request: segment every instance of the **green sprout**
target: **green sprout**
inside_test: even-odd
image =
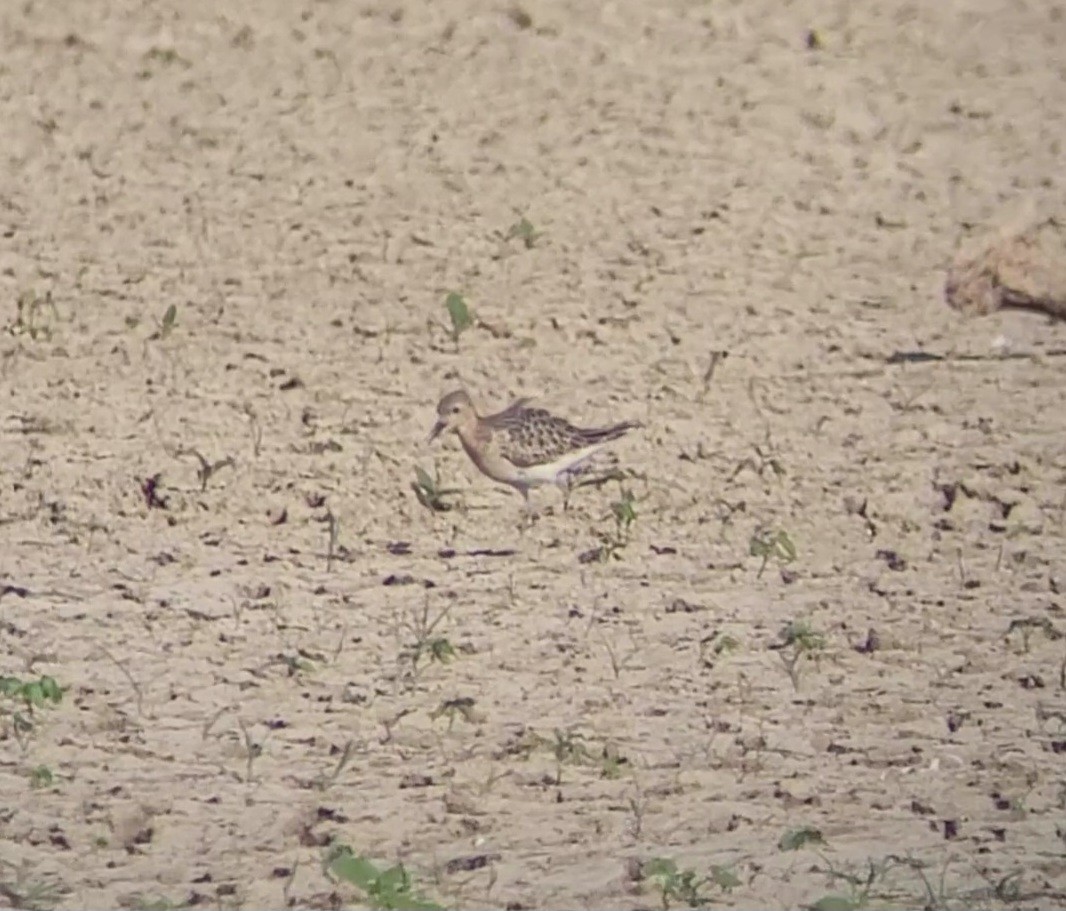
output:
[[[460,335],[474,325],[474,319],[463,296],[455,292],[450,292],[445,299],[445,305],[450,318],[452,339],[458,350]]]
[[[457,488],[441,488],[438,474],[432,476],[421,467],[415,466],[415,481],[411,482],[411,486],[419,503],[433,512],[444,512],[452,509],[454,504],[448,502],[446,498],[459,492]]]
[[[772,558],[782,565],[793,562],[797,555],[796,549],[788,534],[783,529],[773,533],[767,530],[758,530],[752,535],[749,546],[749,554],[762,560],[757,576],[761,577],[769,560]]]
[[[691,908],[708,908],[710,900],[703,891],[706,886],[715,885],[723,891],[727,892],[740,885],[740,880],[728,867],[718,866],[712,867],[709,877],[702,877],[691,869],[681,870],[673,859],[666,858],[655,858],[642,865],[642,874],[659,888],[663,910],[668,911],[672,902],[680,902]]]
[[[536,231],[532,223],[526,218],[522,217],[519,221],[510,227],[505,237],[506,240],[518,239],[522,241],[527,249],[531,249],[534,245],[537,239],[542,236],[542,232]]]
[[[416,891],[412,878],[402,863],[382,869],[364,856],[354,854],[348,846],[341,845],[332,847],[326,858],[325,869],[334,876],[355,886],[364,893],[366,902],[370,907],[387,911],[403,909],[411,911],[444,911],[443,906],[427,900]]]
[[[622,488],[619,499],[611,504],[611,515],[614,521],[614,528],[609,531],[600,533],[601,546],[592,553],[602,562],[608,562],[613,559],[621,559],[621,552],[629,542],[632,526],[638,517],[635,507],[636,499],[630,490]]]
[[[158,334],[159,339],[164,339],[171,333],[175,326],[176,322],[177,310],[176,305],[171,304],[166,310],[163,316]]]

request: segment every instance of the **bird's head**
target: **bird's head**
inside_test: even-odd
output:
[[[429,443],[445,432],[452,432],[476,425],[477,415],[469,395],[464,390],[456,390],[444,396],[440,401],[437,408],[438,418],[429,435]]]

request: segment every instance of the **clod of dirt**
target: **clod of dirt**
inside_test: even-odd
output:
[[[695,613],[703,611],[706,609],[704,605],[696,604],[689,602],[682,598],[678,597],[673,600],[665,609],[665,613]]]
[[[461,555],[469,557],[482,557],[501,558],[514,556],[516,552],[513,548],[477,548],[466,551],[461,554],[455,548],[440,548],[436,555],[442,559],[451,559]]]
[[[154,829],[150,826],[139,830],[133,834],[131,838],[127,840],[125,846],[127,853],[135,853],[137,846],[143,845],[151,843],[154,836]]]
[[[315,833],[311,824],[305,824],[300,828],[298,839],[300,844],[305,847],[312,847],[319,848],[324,847],[330,844],[332,840],[332,835],[325,833]]]
[[[506,15],[519,30],[526,30],[532,27],[533,21],[529,13],[519,5],[515,4],[506,11]]]
[[[436,587],[436,583],[429,579],[418,580],[411,574],[401,573],[403,574],[391,574],[385,577],[381,584],[385,586],[403,586],[421,583],[423,587],[428,589]]]
[[[168,500],[165,496],[161,496],[159,492],[162,477],[161,473],[157,473],[142,480],[140,484],[141,493],[149,510],[154,508],[164,510],[168,508]]]
[[[1012,802],[1009,798],[1005,797],[998,791],[993,791],[990,796],[996,809],[1003,811],[1010,810],[1012,806]]]
[[[1001,309],[1020,309],[1042,312],[1059,319],[1066,319],[1066,226],[1053,218],[1038,220],[1028,214],[1007,221],[1000,229],[961,246],[949,268],[945,288],[945,298],[950,307],[968,316],[985,315]]]
[[[407,789],[428,787],[434,785],[434,780],[432,776],[420,773],[411,773],[403,777],[399,784],[399,790]]]
[[[889,569],[893,571],[904,571],[907,567],[907,561],[896,552],[888,549],[878,549],[875,554],[876,558],[885,562]]]
[[[495,854],[484,854],[455,858],[447,862],[444,867],[444,872],[449,875],[460,872],[472,872],[483,868],[495,861],[499,861],[503,855]]]
[[[881,643],[879,635],[875,629],[871,627],[868,631],[864,641],[855,645],[854,647],[856,651],[862,654],[870,654],[881,648]]]
[[[112,840],[123,847],[130,854],[137,853],[139,847],[150,843],[154,834],[153,819],[159,812],[158,808],[134,803],[119,810],[111,818]]]
[[[864,498],[860,500],[857,496],[850,495],[846,495],[843,500],[845,512],[850,515],[857,515],[864,518],[868,516],[868,500]]]
[[[959,483],[934,483],[933,486],[936,491],[940,493],[943,498],[942,507],[945,512],[950,512],[956,501],[959,491]]]

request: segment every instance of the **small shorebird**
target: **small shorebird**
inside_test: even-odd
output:
[[[528,513],[532,515],[528,491],[533,487],[554,484],[563,491],[565,510],[571,481],[588,470],[590,461],[609,443],[621,437],[630,430],[642,426],[639,422],[624,422],[602,428],[579,428],[543,409],[527,407],[528,398],[515,401],[501,412],[487,416],[479,415],[466,391],[459,390],[442,397],[437,409],[438,419],[429,436],[430,443],[444,432],[456,432],[467,454],[482,473],[498,482],[515,488],[523,495]]]

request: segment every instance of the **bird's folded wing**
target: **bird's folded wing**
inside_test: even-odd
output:
[[[482,418],[482,422],[493,429],[501,429],[514,426],[526,419],[527,415],[526,405],[530,402],[531,398],[521,398],[511,403],[503,410],[495,414]]]
[[[574,435],[573,430],[566,422],[558,419],[544,419],[534,422],[526,422],[520,425],[494,431],[494,440],[501,455],[516,466],[524,468],[566,462],[571,456],[576,456],[586,448]]]

